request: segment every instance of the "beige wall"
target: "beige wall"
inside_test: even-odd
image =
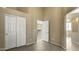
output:
[[[60,45],[64,46],[65,42],[64,37],[65,33],[64,29],[65,30],[64,26],[65,22],[65,15],[72,10],[76,8],[74,6],[73,8],[69,7],[70,8],[66,7],[67,8],[64,7],[60,8],[62,7],[58,7],[50,8],[52,7],[48,8],[50,7],[43,9],[45,10],[44,15],[45,20],[49,20],[50,22],[49,26],[50,24],[49,28],[50,26],[50,43],[52,43],[56,45],[57,45],[61,46]]]
[[[49,8],[45,8],[44,16],[45,20],[49,20],[50,23],[49,24],[50,30],[49,28],[50,32],[49,30],[50,34],[50,41],[49,42],[60,46],[61,41],[60,43],[61,39],[61,31],[60,33],[61,26],[61,22],[62,12],[62,8],[54,7],[55,8],[51,8],[47,7]]]
[[[77,16],[73,18],[72,19],[71,23],[72,21],[72,32],[78,32],[79,30],[79,21],[76,20],[79,20],[79,17]]]
[[[28,7],[24,8],[26,7],[17,7],[16,9],[23,12],[28,13]]]
[[[4,48],[5,44],[5,39],[4,41],[5,35],[4,37],[5,33],[5,26],[4,28],[5,25],[4,20],[5,22],[4,17],[3,15],[0,15],[0,48]]]
[[[23,11],[29,14],[29,17],[27,18],[29,18],[27,22],[28,22],[29,26],[28,24],[27,29],[28,27],[27,32],[27,40],[28,38],[27,42],[28,44],[33,43],[37,42],[36,41],[37,32],[36,31],[36,20],[49,20],[50,24],[49,25],[50,29],[49,27],[50,32],[49,30],[50,33],[49,35],[50,35],[49,39],[50,37],[50,43],[52,43],[60,46],[61,44],[63,46],[65,44],[64,37],[65,32],[64,29],[64,25],[65,15],[72,10],[76,8],[75,7],[71,8],[72,7],[68,7],[64,8],[66,7],[61,8],[60,6],[60,8],[56,7],[52,8],[54,7],[50,8],[52,7],[45,8],[31,7],[28,8],[23,8],[25,9],[19,8],[18,9],[18,10],[21,9],[20,11]]]
[[[28,8],[28,12],[30,16],[29,17],[30,23],[29,21],[29,26],[28,27],[30,26],[30,30],[29,32],[29,28],[28,30],[28,34],[30,32],[30,35],[31,36],[27,35],[29,36],[28,40],[29,42],[27,43],[36,43],[37,37],[37,20],[42,20],[43,18],[42,12],[42,8]]]
[[[36,42],[37,38],[37,20],[42,20],[43,18],[43,14],[42,10],[43,12],[42,8],[29,8],[29,14],[34,18],[30,19],[32,20],[32,37],[30,41],[30,42],[33,41],[31,42]]]

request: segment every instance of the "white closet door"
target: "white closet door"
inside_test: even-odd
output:
[[[5,45],[6,49],[8,49],[16,47],[16,16],[12,15],[5,15]]]
[[[26,44],[26,17],[21,16],[17,16],[17,46],[27,45]]]

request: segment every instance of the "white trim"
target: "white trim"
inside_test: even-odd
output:
[[[60,47],[66,50],[66,48],[60,44],[54,41],[52,42],[50,42],[50,43]]]
[[[62,46],[61,47],[66,50],[66,47]]]
[[[62,43],[62,47],[61,45],[62,48],[67,50],[66,45],[66,21],[67,13],[64,17],[64,38],[61,40],[63,40]]]
[[[50,42],[50,43],[58,46],[62,47],[60,43],[56,42],[53,40],[51,41]]]
[[[73,10],[66,15],[68,15],[76,13],[79,13],[79,8],[77,8]]]
[[[34,43],[36,42],[32,42],[30,43],[25,44],[27,45],[36,44]]]
[[[59,43],[55,42],[49,42],[52,44],[62,47]]]

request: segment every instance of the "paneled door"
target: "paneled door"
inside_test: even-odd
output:
[[[16,47],[16,17],[17,16],[13,15],[6,14],[5,17],[5,48],[8,49]]]
[[[42,32],[41,36],[42,40],[49,42],[49,21],[42,21],[42,30],[41,34]]]
[[[17,16],[17,46],[21,46],[26,45],[26,17],[22,16]]]

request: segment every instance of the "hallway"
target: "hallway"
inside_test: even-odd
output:
[[[44,41],[40,41],[36,44],[35,44],[28,46],[24,46],[20,47],[7,50],[8,51],[66,51],[64,49],[55,45],[48,43]]]
[[[66,50],[69,51],[79,50],[79,46],[76,45],[71,42],[72,41],[71,39],[65,40],[64,39],[65,37],[64,36],[66,35],[65,30],[68,30],[68,32],[73,32],[72,34],[74,38],[73,37],[73,41],[75,41],[79,43],[79,30],[78,26],[79,22],[78,19],[79,21],[78,15],[73,13],[68,13],[70,12],[76,8],[75,6],[74,8],[68,7],[61,7],[63,8],[58,7],[54,8],[55,7],[44,8],[40,7],[42,8],[36,7],[35,8],[29,7],[30,8],[24,7],[25,8],[14,7],[16,8],[15,10],[10,8],[1,8],[0,10],[3,11],[1,16],[0,17],[1,20],[0,21],[1,22],[0,29],[0,51],[6,50],[9,51],[66,51]],[[66,42],[67,44],[67,49],[65,50],[63,48],[62,48],[58,46],[66,47],[65,44]],[[49,41],[50,38],[50,43],[48,43]],[[34,43],[36,44],[31,44]],[[64,17],[65,15],[65,19]],[[79,11],[79,8],[78,9]],[[15,13],[12,13],[13,12]],[[8,13],[10,14],[7,14]],[[5,14],[7,15],[4,15]]]
[[[72,43],[72,39],[67,37],[67,43],[66,41],[67,46],[66,44],[67,48],[67,51],[79,51],[79,45],[73,42]]]

